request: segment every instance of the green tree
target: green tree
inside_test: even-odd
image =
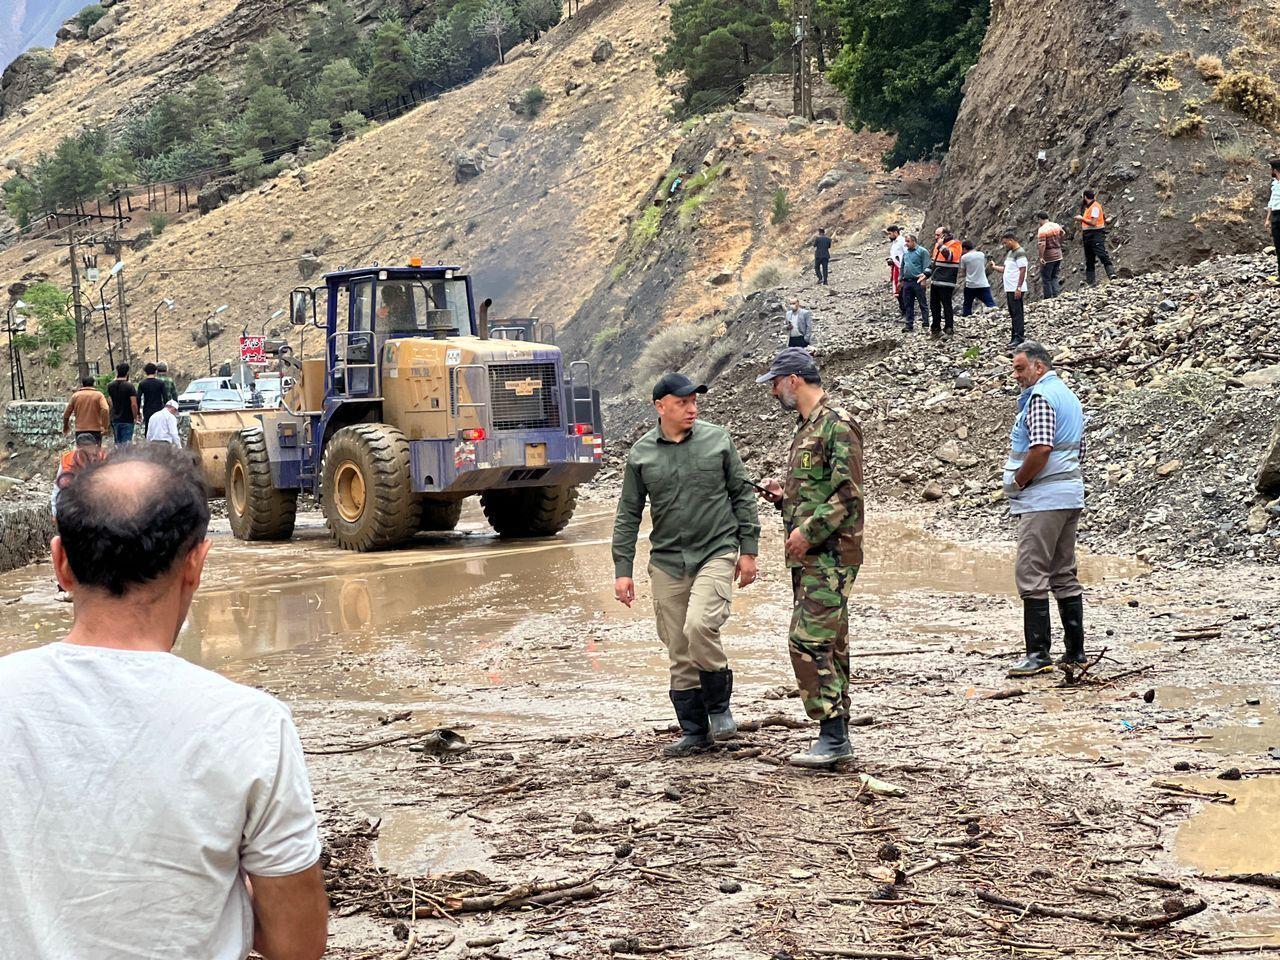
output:
[[[742,89],[747,76],[774,66],[773,62],[786,48],[786,40],[779,40],[773,29],[781,14],[777,0],[672,0],[670,33],[664,50],[656,57],[659,76],[683,72],[686,78],[684,93],[686,112],[695,113],[714,108]]]
[[[493,44],[499,64],[504,62],[504,52],[514,41],[519,29],[519,21],[516,14],[507,0],[487,0],[471,19],[470,28],[473,35]]]
[[[190,98],[192,105],[192,115],[194,123],[202,127],[208,127],[224,119],[227,99],[225,89],[221,81],[209,74],[203,74],[196,80],[191,89]]]
[[[247,136],[243,146],[247,148],[256,147],[262,150],[289,145],[300,139],[305,129],[301,112],[279,87],[264,86],[259,88],[250,96],[244,112]]]
[[[291,95],[296,94],[310,74],[310,65],[295,43],[278,30],[262,42],[251,46],[247,55],[242,93],[251,95],[263,86],[276,87]]]
[[[393,101],[406,93],[413,81],[412,56],[403,25],[397,20],[391,19],[383,22],[374,33],[372,48],[372,63],[368,80],[369,96],[375,109],[385,101]]]
[[[338,120],[342,130],[344,139],[353,139],[369,128],[369,120],[364,114],[353,110],[342,115]]]
[[[350,55],[360,41],[360,34],[354,10],[345,0],[329,0],[320,14],[312,18],[308,33],[308,46],[315,61],[321,64]]]
[[[516,8],[520,24],[521,33],[525,36],[537,40],[543,32],[560,22],[562,14],[562,3],[558,0],[518,0]]]
[[[977,60],[989,16],[989,0],[835,0],[844,44],[828,76],[846,97],[851,120],[866,127],[897,133],[896,144],[885,156],[886,165],[895,166],[945,150],[959,109],[965,75]]]
[[[425,31],[411,33],[408,39],[411,51],[413,72],[417,80],[440,89],[451,88],[468,74],[470,63],[470,53],[456,38],[447,18],[439,18]]]
[[[45,352],[43,362],[51,368],[58,368],[63,361],[62,349],[75,339],[75,323],[70,309],[71,297],[55,284],[46,281],[31,285],[22,295],[22,300],[27,304],[25,315],[35,322],[35,330],[29,329],[26,335],[21,338],[15,337],[15,343],[20,349],[31,351],[42,348]]]
[[[11,178],[3,184],[3,198],[4,206],[10,216],[23,228],[29,225],[33,216],[44,211],[40,190],[38,186],[25,176],[19,175]]]
[[[261,177],[265,163],[265,158],[262,151],[255,147],[248,150],[243,154],[232,160],[232,167],[235,173],[245,182],[246,186],[254,186]]]
[[[324,119],[316,119],[309,124],[305,148],[305,156],[308,161],[321,158],[331,152],[333,148],[332,131],[332,122]]]
[[[348,58],[343,57],[328,63],[322,70],[317,80],[314,93],[323,117],[330,119],[336,119],[348,110],[365,110],[368,98],[367,87],[364,79]]]

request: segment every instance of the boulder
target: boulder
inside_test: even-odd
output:
[[[192,331],[191,335],[194,342],[197,347],[204,347],[213,339],[219,336],[225,331],[225,327],[219,322],[215,320],[210,320],[207,324],[201,323]],[[206,337],[206,325],[208,333]]]
[[[1267,530],[1271,517],[1264,505],[1256,505],[1250,509],[1246,523],[1246,528],[1249,534],[1254,535],[1263,533]]]
[[[119,25],[119,18],[117,12],[113,10],[107,13],[89,28],[88,33],[88,39],[95,42],[103,38],[116,29]]]
[[[944,463],[953,464],[959,459],[960,453],[958,445],[955,440],[948,440],[935,449],[933,456]]]
[[[1176,459],[1160,464],[1156,469],[1157,476],[1161,478],[1166,478],[1181,469],[1183,465],[1181,460]]]
[[[478,153],[467,151],[461,151],[456,154],[454,162],[456,182],[461,183],[479,176],[485,169],[483,156]]]
[[[817,185],[817,191],[822,192],[836,186],[846,178],[847,172],[837,169],[832,169],[822,176]]]
[[[298,269],[302,279],[307,280],[311,279],[322,267],[321,261],[310,251],[302,253],[297,262]]]
[[[60,73],[66,73],[75,70],[87,62],[87,58],[79,52],[71,52],[63,61],[58,69]]]
[[[735,275],[732,271],[721,270],[710,278],[710,282],[712,286],[722,286],[728,284],[734,279]]]
[[[1274,430],[1267,450],[1259,466],[1256,482],[1257,489],[1265,493],[1271,493],[1280,492],[1280,421]]]
[[[934,480],[927,483],[922,492],[922,496],[924,500],[932,502],[941,500],[945,494],[944,489],[939,481]]]
[[[796,133],[807,129],[810,125],[810,121],[805,117],[797,115],[788,118],[787,125],[787,131],[790,133]]]
[[[225,177],[211,181],[201,188],[197,196],[197,205],[201,213],[205,214],[220,206],[236,193],[236,179],[232,177]]]
[[[1267,389],[1280,383],[1280,363],[1243,374],[1240,378],[1241,384],[1247,387]]]
[[[86,38],[86,31],[75,18],[68,20],[60,27],[55,36],[57,41],[81,40]]]
[[[614,53],[614,47],[609,39],[605,38],[599,41],[593,50],[591,57],[592,62],[597,63],[602,63],[611,58]]]

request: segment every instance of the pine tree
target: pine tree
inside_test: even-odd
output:
[[[349,110],[365,110],[367,103],[368,93],[365,81],[349,59],[344,57],[327,64],[321,72],[317,80],[314,94],[324,118],[335,120]]]
[[[657,59],[659,76],[683,71],[686,78],[684,93],[686,111],[699,112],[724,104],[743,88],[746,77],[766,69],[778,69],[777,59],[786,49],[785,40],[779,40],[774,29],[781,15],[777,0],[672,0],[671,33]]]
[[[208,127],[224,119],[226,104],[226,92],[222,82],[210,74],[203,74],[192,85],[190,95],[193,118],[196,124],[202,127]]]
[[[372,64],[368,81],[369,94],[374,110],[378,109],[384,101],[394,103],[397,98],[405,94],[413,82],[412,57],[403,26],[398,20],[386,20],[379,26],[373,37]]]
[[[303,119],[299,110],[280,88],[272,86],[264,86],[257,89],[249,99],[244,112],[246,127],[245,152],[254,147],[265,150],[275,147],[285,147],[300,139],[304,130]]]

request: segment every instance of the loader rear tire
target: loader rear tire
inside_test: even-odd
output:
[[[285,540],[292,536],[295,524],[298,491],[274,488],[264,433],[261,428],[248,428],[233,436],[228,443],[225,474],[227,511],[233,535],[244,541]]]
[[[442,500],[423,497],[421,501],[421,509],[422,513],[419,528],[423,531],[437,532],[454,530],[459,522],[463,504],[463,499]]]
[[[326,445],[321,468],[321,503],[328,527],[341,548],[363,552],[390,548],[404,543],[417,532],[420,519],[420,498],[412,491],[409,445],[402,431],[385,424],[358,424],[340,429]]]
[[[481,503],[488,522],[503,538],[524,537],[542,537],[555,535],[567,525],[576,507],[577,486],[560,487],[536,487],[485,491],[481,496]]]

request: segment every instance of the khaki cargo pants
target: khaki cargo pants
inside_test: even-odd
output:
[[[1068,509],[1030,512],[1019,515],[1017,556],[1015,568],[1015,584],[1021,599],[1047,599],[1051,591],[1056,599],[1068,599],[1083,594],[1077,574],[1076,541],[1081,509]]]
[[[731,552],[711,558],[692,575],[681,578],[673,577],[651,562],[648,568],[652,587],[657,631],[670,656],[670,690],[688,690],[700,687],[699,671],[716,672],[729,666],[720,641],[720,630],[730,613],[737,552]]]

